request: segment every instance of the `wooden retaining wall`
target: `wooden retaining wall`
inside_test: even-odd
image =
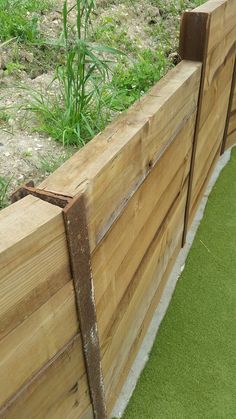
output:
[[[104,418],[109,416],[122,388],[160,298],[169,274],[183,243],[212,171],[222,151],[235,142],[235,88],[236,2],[232,0],[215,0],[183,15],[180,51],[183,61],[172,70],[139,101],[36,188],[31,185],[21,188],[16,194],[14,204],[0,212],[0,417],[19,419]]]

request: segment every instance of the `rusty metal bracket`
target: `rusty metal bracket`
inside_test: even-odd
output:
[[[105,419],[107,416],[102,372],[99,340],[97,324],[95,299],[93,285],[93,281],[91,263],[91,253],[90,249],[85,207],[84,196],[81,195],[70,202],[64,210],[64,216],[71,262],[71,266],[77,303],[78,316],[80,320],[80,326],[82,334],[82,340],[86,365],[87,369],[88,379],[94,411],[94,415],[96,419]]]
[[[97,325],[96,310],[91,263],[91,255],[86,214],[85,198],[83,194],[74,198],[53,193],[43,190],[35,189],[33,180],[25,185],[21,186],[11,197],[12,202],[16,202],[28,195],[32,195],[49,203],[63,208],[63,212],[70,259],[71,270],[74,286],[78,318],[82,341],[84,358],[86,367],[89,388],[93,409],[95,419],[105,419],[107,416],[104,387],[102,371],[99,338]]]
[[[65,208],[69,203],[72,198],[72,197],[51,193],[51,192],[35,188],[33,183],[35,182],[31,181],[26,184],[19,187],[11,196],[11,202],[13,203],[27,196],[28,195],[32,195],[49,203],[60,207],[61,208]]]

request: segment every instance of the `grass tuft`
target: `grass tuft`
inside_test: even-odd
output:
[[[90,20],[94,5],[93,0],[77,0],[75,6],[68,9],[67,1],[64,2],[63,13],[63,33],[60,41],[61,45],[65,52],[65,64],[57,67],[55,77],[52,83],[48,88],[47,95],[34,91],[32,95],[31,105],[26,108],[36,115],[39,126],[39,130],[46,132],[52,137],[57,140],[62,141],[63,145],[75,144],[80,148],[98,132],[104,128],[108,122],[110,113],[107,104],[110,97],[109,93],[105,89],[106,83],[111,73],[111,58],[121,53],[116,49],[93,43],[88,40],[90,28]],[[68,17],[71,11],[76,8],[77,15],[76,24],[74,28],[70,27]]]
[[[12,179],[7,179],[6,177],[0,176],[0,209],[1,209],[5,208],[8,204],[8,191],[10,186],[11,180]]]

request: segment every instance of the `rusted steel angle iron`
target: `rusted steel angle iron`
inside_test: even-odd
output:
[[[86,214],[85,200],[84,195],[80,195],[74,198],[68,196],[58,195],[44,190],[36,189],[33,182],[31,181],[17,190],[12,196],[12,202],[16,202],[28,195],[32,195],[49,203],[63,208],[63,212],[67,239],[70,258],[71,271],[73,279],[76,301],[77,311],[82,340],[84,357],[87,371],[88,381],[90,394],[93,407],[94,417],[97,419],[104,419],[107,417],[101,361],[101,357],[97,324],[95,299],[94,295],[93,282],[91,263],[91,255]]]

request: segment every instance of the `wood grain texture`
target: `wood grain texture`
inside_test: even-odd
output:
[[[191,104],[193,92],[188,95],[175,97],[175,106],[173,112],[177,115],[181,114],[183,119],[177,119],[172,113],[174,121],[172,125],[172,118],[167,125],[167,112],[171,112],[168,103],[157,111],[154,118],[150,118],[146,148],[144,136],[143,147],[133,148],[132,143],[137,144],[136,137],[130,138],[129,145],[120,151],[116,168],[123,167],[130,161],[132,168],[140,167],[147,156],[153,155],[153,149],[158,149],[158,142],[164,141],[160,134],[156,136],[156,142],[155,146],[149,139],[150,132],[165,133],[165,146],[157,159],[152,161],[148,171],[130,195],[120,213],[92,252],[92,266],[97,312],[97,317],[102,357],[102,363],[108,412],[110,412],[119,390],[127,377],[128,371],[126,367],[134,357],[142,340],[142,331],[146,328],[151,317],[147,315],[150,306],[155,307],[152,303],[160,285],[163,277],[174,257],[180,249],[183,231],[188,182],[197,110],[197,105],[200,82],[200,72],[198,72],[198,84],[194,99],[194,109]],[[103,207],[110,206],[113,184],[112,167],[107,181],[102,175],[98,174],[107,187],[103,194]],[[132,190],[134,178],[126,176],[125,188]],[[185,84],[185,89],[192,88],[192,83]],[[97,191],[95,191],[93,202],[97,202]],[[163,97],[167,94],[163,87]],[[132,156],[128,150],[134,150]],[[95,177],[94,184],[99,185]],[[169,86],[165,86],[169,93]]]
[[[107,398],[108,412],[112,409],[114,400],[118,396],[117,389],[121,387],[127,376],[126,366],[130,358],[133,359],[142,341],[142,329],[147,326],[145,319],[162,279],[164,274],[172,260],[173,255],[180,251],[183,228],[184,213],[187,188],[185,187],[180,196],[173,205],[152,242],[135,272],[118,310],[109,335],[103,347],[103,354],[102,363],[104,372],[105,386]]]
[[[228,111],[228,118],[225,133],[224,143],[223,147],[223,151],[229,148],[235,144],[236,144],[236,59],[235,57],[234,76],[232,82],[231,90],[231,94]]]
[[[190,178],[191,179],[188,200],[186,223],[189,228],[203,194],[213,168],[219,157],[224,137],[225,127],[227,123],[227,112],[229,104],[235,56],[236,38],[236,2],[233,0],[223,0],[221,1],[209,1],[191,12],[185,12],[183,19],[183,31],[186,36],[181,37],[180,51],[182,51],[182,57],[186,59],[190,58],[191,45],[190,44],[192,37],[198,37],[203,41],[201,46],[203,66],[201,88],[196,130]],[[193,30],[190,24],[193,19],[197,19],[200,15],[204,16],[205,25],[199,26],[199,30]],[[196,50],[196,56],[200,55],[197,47]],[[192,51],[192,59],[194,59],[194,55]],[[204,36],[201,34],[204,30]]]
[[[19,325],[31,314],[54,295],[58,290],[71,280],[70,270],[63,218],[61,209],[30,196],[0,212],[0,270],[1,274],[0,281],[0,338],[2,338]]]
[[[0,408],[0,417],[6,419],[64,419],[74,419],[78,418],[85,419],[93,419],[83,357],[82,352],[82,345],[80,335],[78,335],[67,344],[66,350],[62,349],[54,358],[49,366],[36,375],[35,379],[28,385],[23,386],[20,391],[10,403],[5,405]]]
[[[138,188],[171,140],[169,133],[172,132],[173,137],[181,130],[187,120],[195,110],[197,105],[201,67],[198,63],[184,61],[172,70],[146,95],[99,135],[87,145],[40,185],[41,188],[57,193],[64,193],[74,195],[86,189],[87,199],[87,212],[90,241],[92,252],[102,239],[113,223],[123,211],[127,201]]]
[[[0,247],[0,362],[0,417],[31,418],[40,418],[83,417],[83,414],[91,413],[91,407],[80,336],[73,337],[78,334],[79,326],[76,310],[74,288],[72,282],[63,215],[61,209],[31,196],[27,197],[0,212],[0,230],[1,234]]]
[[[57,293],[16,328],[3,339],[0,342],[0,361],[1,381],[0,406],[21,387],[25,382],[63,347],[65,343],[71,339],[78,332],[78,323],[75,306],[73,287],[72,283],[69,283]],[[15,371],[14,375],[11,371]]]
[[[62,209],[29,196],[0,213],[1,239],[0,244],[1,286],[0,303],[0,368],[1,372],[0,417],[15,419],[47,419],[74,418],[90,419],[95,415],[90,399],[86,367],[84,362],[81,331],[79,330],[71,272],[79,272],[82,281],[90,274],[90,294],[95,293],[96,311],[100,345],[102,371],[104,378],[106,405],[110,414],[138,350],[166,283],[169,273],[180,250],[186,216],[186,203],[190,224],[200,202],[204,189],[220,153],[229,107],[230,111],[228,145],[235,131],[235,96],[230,97],[235,56],[236,24],[236,2],[232,0],[215,0],[207,3],[195,10],[184,15],[181,36],[183,61],[141,99],[40,185],[39,189],[73,198],[83,193],[85,197],[86,227],[88,231],[86,238],[86,248],[89,258],[86,275],[83,275],[82,257],[66,238]],[[67,243],[77,256],[78,263],[71,269]],[[81,239],[81,253],[84,249],[82,231],[72,229],[73,239]],[[79,208],[73,216],[78,221],[81,212]],[[202,60],[203,64],[189,60]],[[78,284],[77,295],[82,290]],[[85,304],[82,308],[86,319]],[[18,374],[10,374],[13,369]]]
[[[116,316],[120,301],[124,295],[134,274],[148,247],[165,217],[172,203],[181,190],[188,176],[194,129],[195,115],[193,115],[164,154],[135,194],[133,195],[121,216],[113,225],[92,256],[92,263],[97,309],[100,337],[103,341],[111,331],[113,321]],[[170,160],[174,163],[169,165]]]
[[[136,316],[136,309],[140,307],[138,328],[142,327],[142,323],[173,253],[180,242],[183,226],[184,208],[194,133],[200,81],[201,67],[198,63],[183,62],[103,134],[94,140],[94,148],[86,148],[77,154],[79,162],[87,157],[88,149],[93,151],[93,160],[85,163],[81,171],[82,189],[75,186],[78,161],[73,157],[70,162],[74,182],[65,184],[69,189],[66,194],[71,196],[86,188],[86,208],[92,256],[92,270],[97,307],[103,371],[106,375],[106,400],[111,407],[115,392],[125,376],[124,367],[128,361],[127,347],[138,348],[137,327],[127,337],[127,346],[120,361],[120,356],[114,352],[117,345],[124,345],[125,327],[126,321],[132,322],[132,316]],[[91,406],[88,394],[87,374],[84,364],[80,337],[73,338],[78,331],[74,293],[62,210],[32,196],[28,196],[1,213],[4,238],[0,255],[2,266],[2,290],[0,311],[1,329],[0,352],[3,389],[0,396],[3,414],[10,418],[21,417],[26,414],[33,418],[86,417],[91,416]],[[82,394],[78,403],[75,376]],[[17,367],[19,372],[9,378],[9,372]],[[55,190],[58,179],[58,173],[49,182],[55,182]],[[147,296],[146,304],[139,302],[142,296]],[[10,220],[10,238],[6,234]],[[73,343],[69,350],[67,346],[72,339]],[[174,218],[172,235],[172,212]],[[56,365],[58,369],[58,379],[56,375]],[[29,362],[24,362],[26,356]]]

